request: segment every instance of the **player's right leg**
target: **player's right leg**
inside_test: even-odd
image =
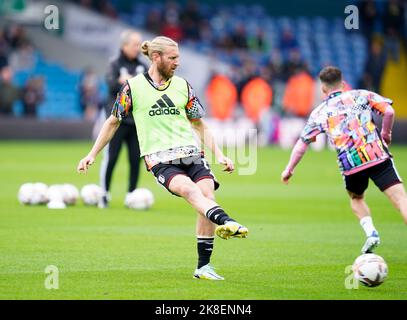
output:
[[[365,232],[367,238],[361,250],[362,253],[372,253],[376,247],[380,244],[380,240],[379,235],[375,227],[374,227],[372,218],[370,214],[370,210],[365,201],[363,194],[361,195],[353,194],[352,192],[348,192],[351,200],[351,207],[354,213],[358,217],[361,226]]]
[[[215,224],[209,220],[209,219],[198,213],[197,217],[196,228],[197,249],[198,255],[198,263],[193,275],[194,279],[219,280],[224,280],[224,278],[217,273],[214,268],[210,262],[214,247],[214,238]]]
[[[374,226],[369,207],[365,201],[364,197],[364,193],[368,186],[369,177],[367,173],[363,171],[346,177],[344,178],[347,191],[350,198],[350,204],[353,212],[359,220],[360,224],[366,235],[366,239],[364,244],[361,250],[362,253],[369,253],[373,252],[376,247],[380,244],[380,240],[378,232]]]
[[[216,272],[210,261],[214,248],[214,237],[216,225],[205,216],[204,216],[199,213],[197,214],[196,229],[197,248],[198,258],[197,266],[194,272],[193,276],[195,279],[218,280],[223,280],[225,279]],[[203,179],[196,183],[205,197],[214,201],[215,201],[214,190],[214,181],[209,179]]]
[[[374,182],[381,191],[385,193],[396,209],[400,211],[404,221],[407,225],[407,196],[401,179],[397,171],[393,159],[389,159],[384,162],[374,167],[373,173],[371,177]]]
[[[406,192],[402,183],[400,183],[392,186],[383,191],[390,200],[395,208],[397,208],[400,212],[402,216],[405,223],[407,224],[407,197]]]
[[[184,198],[188,202],[201,214],[206,217],[211,221],[219,226],[216,229],[216,234],[223,239],[238,238],[247,238],[248,229],[241,225],[227,215],[225,211],[214,201],[205,197],[199,188],[188,176],[178,175],[173,178],[170,183],[169,186],[170,191]]]
[[[214,201],[205,197],[199,187],[187,176],[185,172],[173,165],[162,165],[160,164],[158,169],[153,168],[152,170],[157,179],[157,181],[170,191],[170,192],[183,198],[195,209],[202,215],[206,217],[215,224],[224,226],[225,229],[223,233],[218,233],[216,234],[224,239],[235,238],[244,238],[247,236],[248,230],[227,215],[225,211]]]
[[[214,223],[218,225],[225,225],[227,234],[223,234],[217,233],[217,235],[225,239],[242,237],[241,238],[247,237],[248,230],[230,217],[226,213],[214,200],[205,197],[200,189],[195,182],[193,182],[184,169],[182,165],[174,164],[166,164],[160,163],[151,168],[151,171],[156,178],[157,182],[173,194],[182,197],[191,204],[194,209],[200,214],[207,218]]]
[[[188,166],[187,173],[191,179],[201,190],[204,196],[209,199],[215,201],[214,191],[218,189],[220,185],[212,172],[208,163],[202,155],[200,158],[195,158],[192,164]],[[243,238],[247,237],[248,229],[231,219],[231,220],[223,224],[219,222],[215,230],[216,235],[224,239],[237,238]],[[223,213],[223,209],[219,207],[212,208],[205,212],[206,216],[210,215],[216,218],[219,212]]]

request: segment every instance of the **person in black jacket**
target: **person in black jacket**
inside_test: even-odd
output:
[[[113,170],[118,159],[122,144],[124,141],[128,149],[128,158],[130,165],[130,171],[128,187],[128,194],[136,188],[139,176],[140,153],[138,139],[133,117],[132,116],[125,119],[104,151],[104,155],[100,170],[101,185],[105,193],[98,205],[101,208],[106,208],[110,199],[110,190]],[[133,30],[126,30],[121,35],[121,47],[119,56],[111,61],[107,75],[107,82],[109,89],[109,99],[105,109],[107,119],[110,115],[117,94],[125,82],[138,74],[146,71],[147,67],[141,60],[139,55],[141,42],[141,35],[137,32]]]

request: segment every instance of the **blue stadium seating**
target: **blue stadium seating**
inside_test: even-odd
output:
[[[37,109],[37,117],[41,119],[82,119],[82,111],[79,103],[80,99],[78,90],[80,79],[80,73],[72,71],[54,62],[48,61],[39,55],[39,59],[33,69],[16,72],[14,79],[15,84],[22,87],[30,77],[37,76],[42,76],[44,79],[44,85],[45,97],[44,102],[39,105]],[[15,116],[22,116],[23,108],[21,102],[17,102],[13,108]],[[106,85],[102,81],[101,86],[102,96],[106,96],[107,90]]]

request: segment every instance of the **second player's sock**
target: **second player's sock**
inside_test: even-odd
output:
[[[212,253],[214,242],[214,237],[207,237],[197,236],[197,241],[198,261],[198,265],[197,267],[198,269],[207,264],[210,262],[210,258]]]
[[[221,225],[225,224],[227,222],[232,221],[236,221],[234,220],[228,216],[220,206],[215,206],[207,211],[205,214],[207,218],[211,221],[216,224]]]
[[[378,235],[378,233],[373,224],[373,222],[371,216],[366,216],[361,219],[360,220],[360,224],[363,229],[364,230],[367,237],[371,236],[373,232],[376,232]]]

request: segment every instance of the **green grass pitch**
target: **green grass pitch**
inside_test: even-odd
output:
[[[169,194],[143,168],[139,186],[150,188],[155,196],[155,205],[147,212],[138,212],[124,208],[123,201],[127,186],[127,171],[126,151],[122,152],[113,177],[111,208],[104,210],[84,206],[81,202],[64,210],[51,210],[43,206],[21,206],[17,200],[18,187],[24,182],[73,183],[79,188],[88,183],[98,183],[98,171],[101,160],[100,156],[87,175],[80,175],[75,172],[78,160],[88,152],[92,142],[0,142],[0,299],[338,299],[407,299],[407,229],[398,213],[372,183],[367,193],[375,224],[380,233],[382,242],[376,253],[384,257],[389,267],[389,277],[383,285],[373,288],[345,289],[345,280],[349,275],[344,270],[358,255],[365,238],[357,220],[350,211],[349,202],[332,151],[308,152],[298,167],[289,187],[280,183],[279,178],[289,156],[289,152],[274,148],[259,148],[256,174],[245,176],[222,173],[220,165],[211,165],[222,185],[216,193],[217,200],[232,216],[250,229],[249,239],[216,240],[212,263],[225,280],[217,282],[194,280],[192,274],[196,266],[195,213],[183,200]],[[392,150],[400,176],[407,178],[407,148],[393,145]],[[49,265],[56,265],[59,271],[59,290],[47,290],[44,285],[47,275],[44,269]]]

